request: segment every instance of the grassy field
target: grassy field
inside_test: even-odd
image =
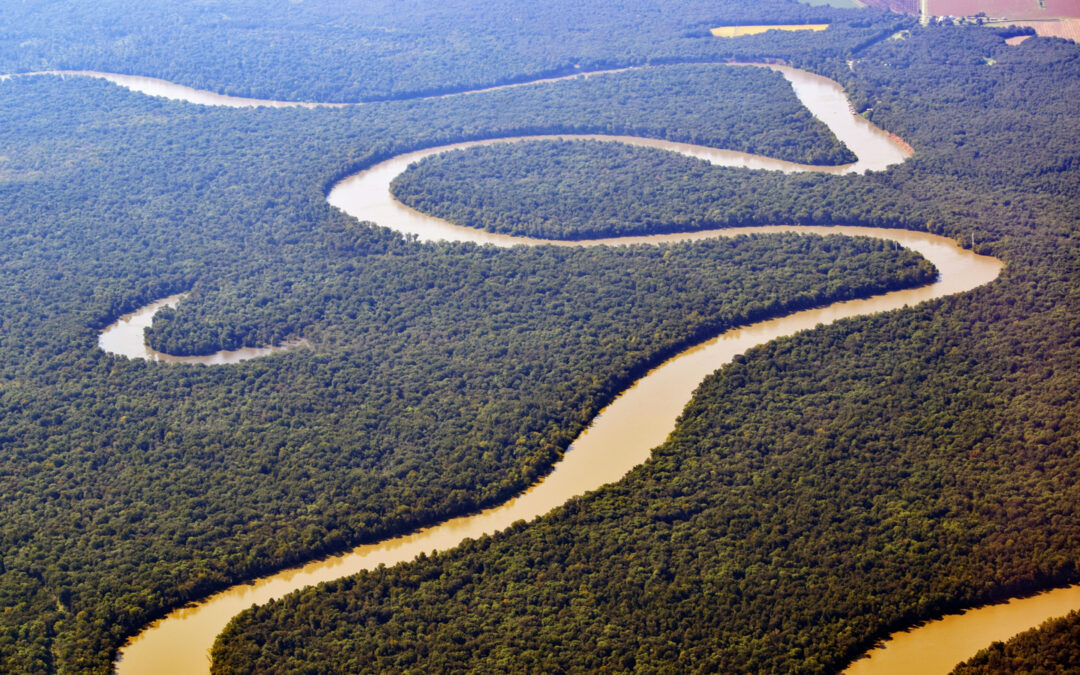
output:
[[[812,31],[823,31],[828,28],[829,24],[790,24],[788,25],[755,25],[733,26],[724,26],[713,28],[711,30],[712,35],[719,37],[735,37],[760,34],[770,30],[801,31],[807,30]]]

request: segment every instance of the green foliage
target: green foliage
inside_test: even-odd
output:
[[[790,177],[774,172],[732,172],[700,160],[667,151],[598,141],[536,141],[476,147],[437,155],[412,166],[392,183],[394,196],[409,206],[461,225],[518,235],[562,239],[581,239],[793,222],[800,224],[834,224],[841,215],[848,224],[899,227],[926,222],[926,214],[938,212],[898,192],[881,199],[881,190],[874,191],[874,201],[865,199],[874,186],[861,177],[834,178],[813,174]],[[916,213],[898,213],[897,205],[912,208]]]
[[[930,272],[919,259],[873,242],[793,236],[748,238],[668,247],[505,250],[410,241],[375,225],[356,222],[327,205],[323,190],[339,176],[405,149],[481,137],[557,130],[604,131],[610,123],[635,133],[727,140],[735,128],[762,139],[766,123],[754,122],[751,107],[711,102],[713,90],[681,92],[678,84],[696,69],[675,68],[670,75],[629,73],[437,100],[382,103],[341,110],[220,110],[150,99],[95,80],[40,77],[0,81],[0,567],[0,670],[7,672],[108,672],[114,650],[150,618],[252,575],[491,504],[543,475],[600,407],[645,368],[684,346],[740,322],[813,304],[926,282]],[[227,368],[168,366],[108,356],[95,347],[97,332],[121,314],[157,297],[187,289],[191,296],[153,326],[152,343],[181,353],[304,337],[312,346]],[[716,117],[688,116],[682,130],[666,130],[663,119],[677,108],[716,110]],[[609,102],[624,87],[638,99],[620,111]],[[819,134],[803,147],[832,143]],[[732,69],[715,67],[718,82]]]
[[[854,13],[775,0],[742,1],[686,0],[676,3],[653,0],[521,0],[511,3],[480,3],[473,0],[448,0],[435,4],[422,0],[306,0],[299,2],[252,0],[184,0],[180,1],[108,0],[87,4],[63,0],[41,0],[33,3],[9,2],[0,7],[0,73],[52,69],[88,69],[150,76],[222,93],[292,100],[349,101],[410,97],[463,90],[591,70],[650,63],[791,58],[799,61],[841,54],[880,34],[891,34],[911,20],[879,12]],[[809,39],[780,33],[725,41],[709,35],[709,27],[731,24],[830,23],[835,27]]]
[[[827,206],[836,222],[914,222],[993,252],[1008,263],[999,282],[906,311],[832,324],[755,349],[704,382],[667,443],[625,480],[578,499],[531,523],[404,566],[366,573],[250,610],[233,621],[214,649],[215,672],[378,672],[459,671],[832,672],[888,632],[957,608],[1077,580],[1080,557],[1080,398],[1080,323],[1076,285],[1080,140],[1073,131],[1080,86],[1080,51],[1063,41],[1032,39],[1012,49],[990,32],[931,29],[914,31],[907,40],[867,46],[846,76],[875,121],[899,133],[917,150],[914,159],[887,172],[861,177],[778,176],[717,170],[716,184],[756,190],[762,209],[779,214],[802,184],[808,212]],[[603,154],[596,147],[568,148],[574,158]],[[477,210],[494,220],[505,199]],[[673,177],[661,171],[658,192],[672,191]],[[504,149],[462,158],[481,163]],[[988,658],[1015,658],[995,646]],[[532,165],[548,172],[547,156]]]
[[[859,110],[916,146],[912,162],[866,177],[785,176],[718,170],[708,172],[709,195],[727,204],[713,215],[693,192],[676,194],[666,173],[646,214],[684,213],[713,222],[853,222],[927,227],[1007,258],[1001,282],[961,298],[826,328],[761,348],[706,382],[671,441],[626,481],[566,506],[553,516],[439,556],[297,594],[242,616],[215,650],[219,671],[456,669],[820,671],[836,667],[887,630],[956,606],[1077,579],[1079,324],[1077,319],[1078,59],[1075,45],[1037,38],[1009,48],[992,31],[915,30],[906,41],[879,41],[909,19],[777,3],[482,4],[280,2],[52,2],[0,6],[0,62],[5,70],[89,68],[147,74],[237,94],[326,99],[401,98],[591,69],[644,63],[780,58],[844,79]],[[690,67],[606,76],[444,99],[373,104],[346,110],[210,110],[153,100],[98,82],[21,79],[0,81],[0,671],[107,673],[113,649],[150,618],[244,577],[492,503],[542,474],[602,404],[651,362],[733,322],[789,309],[788,297],[824,301],[925,279],[918,261],[864,242],[782,237],[653,249],[499,251],[467,246],[422,245],[345,217],[325,204],[323,190],[343,175],[400,151],[466,139],[553,132],[620,132],[724,145],[753,138],[759,152],[836,157],[833,142],[802,120],[805,144],[763,134],[791,99],[771,96],[765,112],[716,95],[729,70]],[[93,346],[98,329],[149,299],[190,288],[191,297],[154,326],[153,343],[187,353],[306,336],[313,347],[229,368],[162,366],[109,357]],[[710,24],[771,22],[834,22],[826,33],[717,40],[704,35]]]
[[[996,642],[953,671],[955,675],[973,675],[1001,673],[1066,673],[1080,671],[1080,612],[1073,611],[1069,615],[1048,621],[1039,627],[1021,634],[1005,642]]]

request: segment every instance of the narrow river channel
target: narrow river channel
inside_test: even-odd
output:
[[[159,362],[210,365],[227,365],[261,357],[298,346],[301,342],[291,343],[285,345],[220,351],[209,355],[189,356],[176,356],[157,351],[146,345],[144,331],[151,325],[154,315],[163,307],[175,307],[187,294],[182,293],[160,299],[120,318],[101,332],[98,339],[98,345],[103,351],[131,358],[136,358]]]
[[[350,214],[426,240],[462,240],[504,246],[527,244],[587,245],[673,242],[758,232],[796,232],[876,237],[918,251],[938,268],[941,278],[927,286],[809,310],[733,330],[689,349],[656,368],[619,395],[573,443],[551,473],[516,498],[478,514],[454,519],[411,534],[392,538],[230,588],[175,612],[147,627],[124,646],[115,665],[118,673],[188,674],[209,672],[208,649],[229,620],[241,611],[306,586],[350,575],[365,569],[411,560],[419,553],[452,548],[463,540],[502,530],[517,520],[533,520],[574,497],[621,478],[627,471],[647,460],[653,447],[664,441],[701,379],[754,345],[843,318],[897,309],[923,301],[969,290],[996,279],[1002,268],[1002,262],[961,249],[954,241],[925,233],[871,228],[776,226],[579,242],[548,242],[491,234],[456,226],[411,210],[389,196],[389,182],[416,160],[448,150],[479,144],[528,140],[521,138],[467,143],[429,149],[392,158],[337,184],[327,200]],[[788,67],[766,66],[783,72],[804,104],[860,158],[856,164],[840,167],[811,167],[744,154],[638,138],[590,136],[559,136],[563,138],[590,138],[657,147],[706,159],[716,164],[793,171],[858,172],[881,169],[906,159],[911,152],[903,143],[851,112],[842,88],[830,80]],[[102,349],[140,358],[169,358],[144,351],[139,328],[127,331],[126,347],[114,347],[102,334]],[[1056,606],[1048,614],[1016,620],[1013,633],[1065,612]],[[974,627],[959,629],[974,634],[979,647],[999,638]],[[264,355],[265,351],[209,363],[233,362]],[[970,652],[948,657],[950,668]],[[183,91],[154,92],[183,99]],[[147,307],[141,318],[147,322],[156,309]],[[905,634],[917,636],[938,621]],[[871,661],[861,660],[854,667],[863,668]],[[1077,607],[1076,598],[1064,604]],[[159,302],[176,302],[177,296]]]

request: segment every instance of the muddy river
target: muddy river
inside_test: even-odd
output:
[[[482,144],[541,139],[533,137],[458,144],[416,152],[389,159],[334,186],[327,200],[350,214],[426,240],[464,240],[501,246],[544,244],[585,246],[685,241],[755,232],[790,232],[857,235],[886,239],[921,253],[939,269],[940,279],[927,286],[809,310],[735,329],[684,351],[648,373],[619,395],[573,443],[551,473],[516,498],[480,513],[452,520],[236,586],[184,608],[145,628],[123,648],[115,666],[118,673],[209,673],[208,649],[228,621],[239,612],[303,587],[376,567],[413,559],[418,553],[451,548],[466,538],[499,531],[518,520],[533,520],[569,499],[618,479],[648,458],[651,450],[665,439],[701,379],[753,346],[839,319],[897,309],[923,301],[966,291],[996,279],[1002,262],[962,249],[952,240],[918,232],[870,228],[777,226],[576,242],[550,242],[491,234],[458,227],[415,211],[395,201],[389,193],[389,182],[415,161],[448,150]],[[945,672],[982,646],[1080,606],[1079,590],[1064,589],[1046,594],[1034,606],[1029,599],[952,616],[899,635],[873,657],[853,664],[851,673],[910,672],[915,653],[920,672]],[[804,166],[758,156],[642,138],[595,136],[558,136],[562,138],[587,138],[655,147],[694,156],[720,165],[792,171],[855,172],[884,169],[911,156],[903,142],[852,113],[843,91],[835,82],[791,68],[764,65],[784,73],[802,102],[860,158],[855,164],[839,167]],[[134,358],[224,365],[269,354],[270,348],[179,359],[146,349],[141,331],[159,307],[180,301],[173,295],[122,319],[100,335],[102,349]],[[212,105],[311,105],[295,103],[224,98],[155,80],[91,73],[147,93]],[[891,650],[903,666],[895,671],[876,655]],[[999,616],[993,629],[972,619],[985,611]],[[936,637],[944,624],[950,625],[945,638]],[[914,644],[914,653],[893,645]],[[957,634],[971,639],[962,648]]]

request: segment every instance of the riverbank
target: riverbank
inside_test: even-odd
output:
[[[922,233],[861,228],[806,228],[777,226],[752,230],[766,232],[795,231],[883,237],[920,251],[941,271],[941,279],[930,286],[799,313],[733,331],[684,352],[639,380],[599,415],[588,431],[576,440],[554,471],[524,494],[499,507],[321,561],[232,588],[172,615],[143,632],[124,649],[117,664],[118,673],[156,671],[183,662],[181,673],[203,668],[201,656],[234,613],[304,586],[411,559],[420,553],[450,548],[462,540],[501,530],[517,520],[531,520],[574,496],[620,478],[628,470],[647,459],[652,448],[663,441],[700,379],[753,345],[842,318],[904,307],[928,299],[965,291],[997,278],[1001,262],[960,249],[953,241]],[[354,216],[375,221],[424,240],[453,239],[505,246],[552,243],[491,235],[454,226],[406,209],[389,196],[388,183],[414,160],[451,149],[442,146],[388,160],[331,189],[329,201]],[[853,121],[852,129],[832,129],[855,146],[861,162],[895,163],[908,155],[887,133],[866,134],[862,123]],[[836,120],[835,108],[845,111],[841,118],[854,119],[838,86],[828,87],[816,76],[809,76],[799,96],[819,118]],[[666,242],[741,234],[741,229],[587,242],[555,242],[561,245],[583,245]],[[764,158],[723,158],[740,164],[763,161],[767,168],[780,168]],[[656,145],[652,140],[622,138],[612,140]],[[656,412],[657,401],[669,402],[666,411]],[[788,165],[779,170],[815,170]],[[194,660],[182,661],[184,653],[197,655]],[[785,69],[789,78],[799,72]],[[637,449],[628,453],[628,443]],[[676,152],[685,148],[665,147]]]

